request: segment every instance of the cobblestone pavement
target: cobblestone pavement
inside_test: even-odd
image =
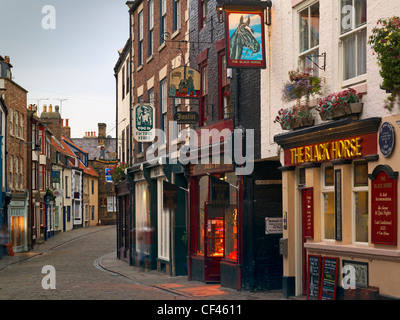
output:
[[[115,226],[100,226],[74,230],[56,235],[40,245],[35,246],[34,250],[26,253],[17,253],[13,256],[5,256],[0,262],[0,300],[147,300],[272,300],[284,300],[281,291],[267,292],[240,292],[214,284],[206,284],[195,281],[188,281],[186,276],[172,277],[157,271],[143,271],[131,266],[126,262],[116,258],[116,233]],[[48,274],[42,272],[42,268],[47,265],[55,267],[56,277],[56,289],[43,289],[42,281]]]

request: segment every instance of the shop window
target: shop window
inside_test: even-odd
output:
[[[237,260],[238,242],[238,221],[237,198],[237,189],[232,186],[236,186],[236,175],[233,173],[227,173],[224,178],[226,182],[230,184],[229,188],[230,192],[230,205],[225,210],[225,257],[232,260]]]
[[[300,49],[299,52],[300,52],[299,56],[300,68],[304,71],[316,70],[313,74],[317,76],[318,68],[315,68],[315,64],[319,65],[319,27],[320,17],[319,6],[319,2],[317,2],[299,11],[299,37],[300,41],[299,45]]]
[[[324,238],[330,240],[335,240],[335,205],[334,182],[334,168],[331,166],[324,166],[322,171],[323,173],[323,184],[322,188],[323,206],[323,230]]]
[[[169,209],[164,209],[163,204],[163,181],[166,179],[157,179],[158,191],[158,207],[157,205],[158,211],[158,258],[169,261],[170,251],[169,241],[170,233],[170,216]]]
[[[209,185],[209,181],[208,176],[204,176],[200,178],[199,185],[199,216],[198,239],[197,254],[204,254],[204,230],[205,210],[205,204],[207,200],[208,202]]]
[[[368,222],[369,218],[368,207],[368,164],[363,162],[359,163],[355,162],[354,165],[354,182],[353,186],[354,202],[354,207],[353,211],[354,216],[353,220],[355,223],[354,238],[353,236],[355,242],[368,242]]]
[[[365,80],[366,68],[367,27],[367,11],[366,0],[341,0],[341,4],[340,8],[341,12],[340,25],[340,40],[342,43],[342,55],[343,63],[342,67],[343,73],[343,85],[349,84],[349,79],[352,82],[363,80]]]

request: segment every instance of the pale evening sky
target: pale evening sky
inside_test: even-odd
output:
[[[107,133],[115,138],[115,86],[114,67],[118,59],[118,50],[122,49],[129,37],[129,15],[125,0],[0,0],[0,56],[10,56],[12,66],[13,80],[28,91],[28,104],[38,104],[37,99],[50,99],[39,101],[39,112],[42,112],[43,105],[60,105],[63,119],[69,119],[72,138],[82,138],[87,131],[98,131],[98,123],[107,123]],[[48,11],[46,5],[54,8],[55,16]],[[55,27],[55,29],[45,29],[42,25]],[[54,20],[56,25],[50,25]]]

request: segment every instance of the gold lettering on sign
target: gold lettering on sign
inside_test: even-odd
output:
[[[303,163],[327,161],[341,159],[350,159],[362,156],[362,138],[353,138],[351,139],[343,139],[335,141],[312,145],[299,147],[291,149],[290,148],[291,160],[292,165],[298,165]]]

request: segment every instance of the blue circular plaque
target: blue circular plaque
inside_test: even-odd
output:
[[[386,123],[383,123],[379,131],[379,135],[378,139],[379,147],[381,152],[384,157],[388,157],[392,152],[394,147],[395,139],[395,134],[393,126],[388,122],[384,122]]]

